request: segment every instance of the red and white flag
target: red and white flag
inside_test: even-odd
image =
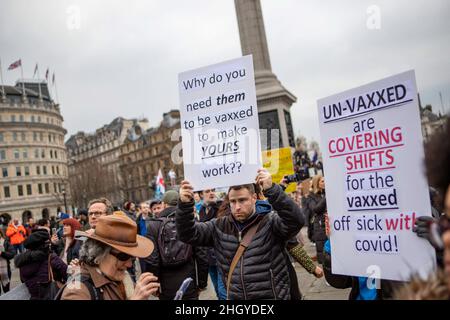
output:
[[[21,67],[21,59],[20,59],[16,61],[11,64],[8,68],[8,70],[12,70],[18,68],[20,65]]]
[[[49,72],[49,68],[47,68],[45,75],[45,79],[48,81]]]
[[[34,70],[33,79],[35,77],[38,71],[38,65],[37,62]]]
[[[156,181],[156,193],[160,195],[163,195],[165,192],[165,185],[164,180],[161,169],[159,169],[158,174]]]

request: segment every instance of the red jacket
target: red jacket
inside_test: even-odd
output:
[[[23,225],[16,226],[12,223],[10,223],[6,231],[6,236],[10,238],[10,242],[12,245],[16,245],[21,244],[25,241],[26,230]]]

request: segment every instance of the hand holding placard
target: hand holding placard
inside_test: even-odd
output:
[[[187,180],[191,182],[194,190],[199,190],[241,184],[251,183],[255,178],[250,174],[256,171],[261,165],[261,150],[259,134],[259,124],[252,56],[246,56],[240,58],[182,73],[179,76],[179,84],[184,173]]]
[[[184,180],[181,182],[180,191],[180,198],[181,202],[188,203],[193,201],[194,197],[193,187],[192,186],[189,181]]]

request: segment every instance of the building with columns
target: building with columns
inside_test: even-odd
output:
[[[64,138],[66,131],[63,127],[63,118],[60,112],[60,106],[51,99],[46,82],[41,80],[23,80],[17,82],[15,86],[3,86],[5,95],[0,93],[0,214],[4,221],[13,218],[17,218],[25,222],[31,217],[35,219],[46,218],[57,215],[57,210],[65,211],[64,204],[70,202],[70,195],[67,181],[68,175],[66,149],[64,143]],[[38,89],[39,85],[41,89],[41,96]],[[26,90],[23,93],[22,84]]]
[[[283,86],[272,71],[265,31],[260,0],[235,0],[235,6],[239,30],[242,53],[244,55],[252,54],[253,58],[260,129],[267,130],[268,135],[261,131],[261,146],[263,150],[281,147],[294,147],[295,143],[292,122],[290,112],[290,108],[297,98]],[[276,139],[278,135],[278,144]]]

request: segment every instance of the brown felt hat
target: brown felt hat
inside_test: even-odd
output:
[[[152,253],[154,246],[151,240],[143,236],[137,235],[137,225],[133,220],[126,216],[118,215],[109,215],[105,216],[101,216],[98,221],[95,230],[92,232],[77,232],[77,237],[86,237],[106,244],[119,251],[134,257],[143,258],[147,257]]]

